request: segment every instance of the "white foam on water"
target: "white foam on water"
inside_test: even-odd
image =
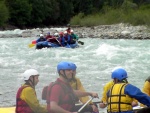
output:
[[[1,76],[0,83],[0,106],[10,106],[15,104],[15,96],[17,91],[19,87],[22,83],[21,75],[26,69],[33,68],[37,69],[40,73],[40,81],[36,88],[39,100],[43,102],[40,98],[41,98],[41,91],[44,86],[55,80],[58,76],[56,67],[59,61],[71,61],[76,63],[77,67],[77,75],[81,80],[86,90],[90,91],[94,91],[98,92],[99,96],[101,97],[102,92],[104,84],[111,80],[111,75],[110,77],[111,72],[115,67],[120,66],[126,69],[128,73],[129,79],[128,77],[129,82],[135,85],[141,89],[144,83],[145,79],[149,76],[150,70],[149,71],[150,57],[150,49],[149,40],[117,40],[113,40],[89,39],[91,38],[78,39],[84,42],[84,45],[79,47],[75,49],[61,48],[51,48],[39,50],[35,50],[35,47],[31,48],[28,47],[28,44],[30,44],[34,38],[4,38],[0,40],[0,78]],[[107,111],[105,109],[101,111]]]

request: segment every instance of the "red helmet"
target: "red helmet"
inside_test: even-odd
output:
[[[59,35],[61,36],[65,33],[62,32],[60,32]]]

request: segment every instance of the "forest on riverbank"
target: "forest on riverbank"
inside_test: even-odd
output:
[[[0,29],[4,29],[10,26],[14,26],[21,29],[28,28],[42,27],[55,26],[67,25],[69,22],[71,25],[78,26],[90,26],[103,25],[107,25],[119,23],[128,23],[134,25],[146,25],[150,26],[150,0],[84,0],[31,0],[0,0]]]

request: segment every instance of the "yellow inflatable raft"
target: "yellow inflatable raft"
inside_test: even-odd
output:
[[[15,113],[15,107],[2,107],[4,108],[0,108],[0,113]]]
[[[4,108],[0,108],[0,113],[15,113],[15,107],[2,107]],[[137,106],[132,109],[135,111],[136,111],[144,107]]]

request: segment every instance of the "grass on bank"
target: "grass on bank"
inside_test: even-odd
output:
[[[70,22],[71,25],[89,26],[103,25],[107,25],[121,23],[127,23],[133,25],[145,25],[150,26],[150,8],[130,9],[130,8],[128,9],[108,9],[108,10],[104,12],[100,12],[98,13],[85,16],[83,13],[81,13],[73,17]]]

